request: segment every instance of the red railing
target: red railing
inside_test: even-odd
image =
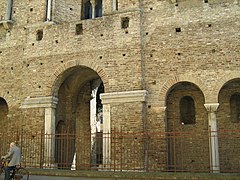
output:
[[[22,166],[26,167],[43,168],[56,168],[61,169],[84,170],[127,171],[169,172],[212,172],[214,164],[212,164],[212,150],[220,156],[214,158],[219,160],[219,167],[220,172],[240,172],[240,163],[239,159],[240,151],[240,131],[218,131],[216,136],[214,135],[217,140],[218,145],[218,149],[213,149],[211,142],[211,132],[207,131],[195,132],[139,132],[113,131],[110,133],[99,133],[79,135],[70,133],[62,134],[42,134],[17,133],[10,135],[2,134],[0,151],[1,155],[6,154],[10,141],[16,141],[21,149],[23,157],[22,160]]]

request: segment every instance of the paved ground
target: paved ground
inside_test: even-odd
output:
[[[89,178],[73,177],[64,177],[48,176],[32,176],[34,175],[30,176],[29,180],[44,180],[42,179],[47,180],[106,180],[106,178],[102,179],[103,178]]]
[[[29,180],[110,180],[112,179],[100,178],[90,178],[74,177],[66,177],[50,176],[42,176],[30,175]],[[4,177],[2,174],[0,177],[1,177],[0,179],[3,180],[4,178]],[[27,180],[25,179],[27,178],[23,179],[21,180]]]

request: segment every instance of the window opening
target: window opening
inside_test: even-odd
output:
[[[236,123],[238,123],[240,120],[240,93],[236,93],[232,95],[230,99],[230,108],[231,118],[231,122]]]
[[[96,0],[95,11],[95,17],[102,17],[102,0]]]
[[[195,114],[195,106],[193,98],[189,96],[185,96],[181,98],[180,103],[180,118],[181,124],[194,124],[196,123]]]
[[[92,19],[92,5],[90,1],[91,0],[89,0],[85,2],[84,5],[84,19]]]
[[[129,27],[129,18],[127,17],[126,17],[122,18],[121,26],[123,30],[124,29],[125,29]]]

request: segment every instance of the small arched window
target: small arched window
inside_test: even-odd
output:
[[[231,122],[236,123],[238,123],[240,120],[240,93],[236,93],[232,95],[230,99],[230,106],[231,118]]]
[[[102,0],[96,0],[95,11],[95,17],[102,17]]]
[[[91,0],[89,0],[85,2],[84,5],[84,19],[92,19],[92,5],[90,1]]]
[[[194,124],[196,123],[195,114],[195,104],[193,98],[189,96],[185,96],[181,98],[180,103],[180,120],[181,124]]]

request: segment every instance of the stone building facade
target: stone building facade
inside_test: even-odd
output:
[[[203,169],[209,168],[209,163],[213,171],[240,169],[239,159],[234,158],[239,156],[240,143],[235,140],[230,142],[219,138],[217,132],[221,130],[238,131],[240,126],[240,73],[239,69],[240,61],[240,0],[46,0],[0,0],[0,59],[1,63],[0,86],[0,108],[1,126],[7,131],[16,131],[20,129],[27,133],[39,133],[43,131],[49,134],[72,132],[78,137],[86,133],[95,133],[99,131],[107,133],[123,128],[126,132],[191,132],[202,133],[206,135],[200,136],[198,142],[193,142],[187,137],[184,141],[185,155],[171,157],[174,147],[179,145],[177,141],[163,144],[166,150],[153,156],[149,152],[148,161],[150,165],[160,161],[169,165],[177,165],[180,161],[184,164],[205,162]],[[144,162],[146,157],[143,143],[139,141],[137,149],[138,160]],[[111,142],[104,147],[103,162],[111,161]],[[89,161],[81,158],[81,147],[77,147],[77,161]],[[206,136],[210,137],[210,143],[201,143]],[[98,124],[98,116],[103,113],[102,123]],[[196,153],[195,159],[188,158],[189,153]],[[91,137],[86,146],[91,150]],[[54,140],[50,140],[50,148],[54,148]],[[132,149],[130,143],[126,149]]]

